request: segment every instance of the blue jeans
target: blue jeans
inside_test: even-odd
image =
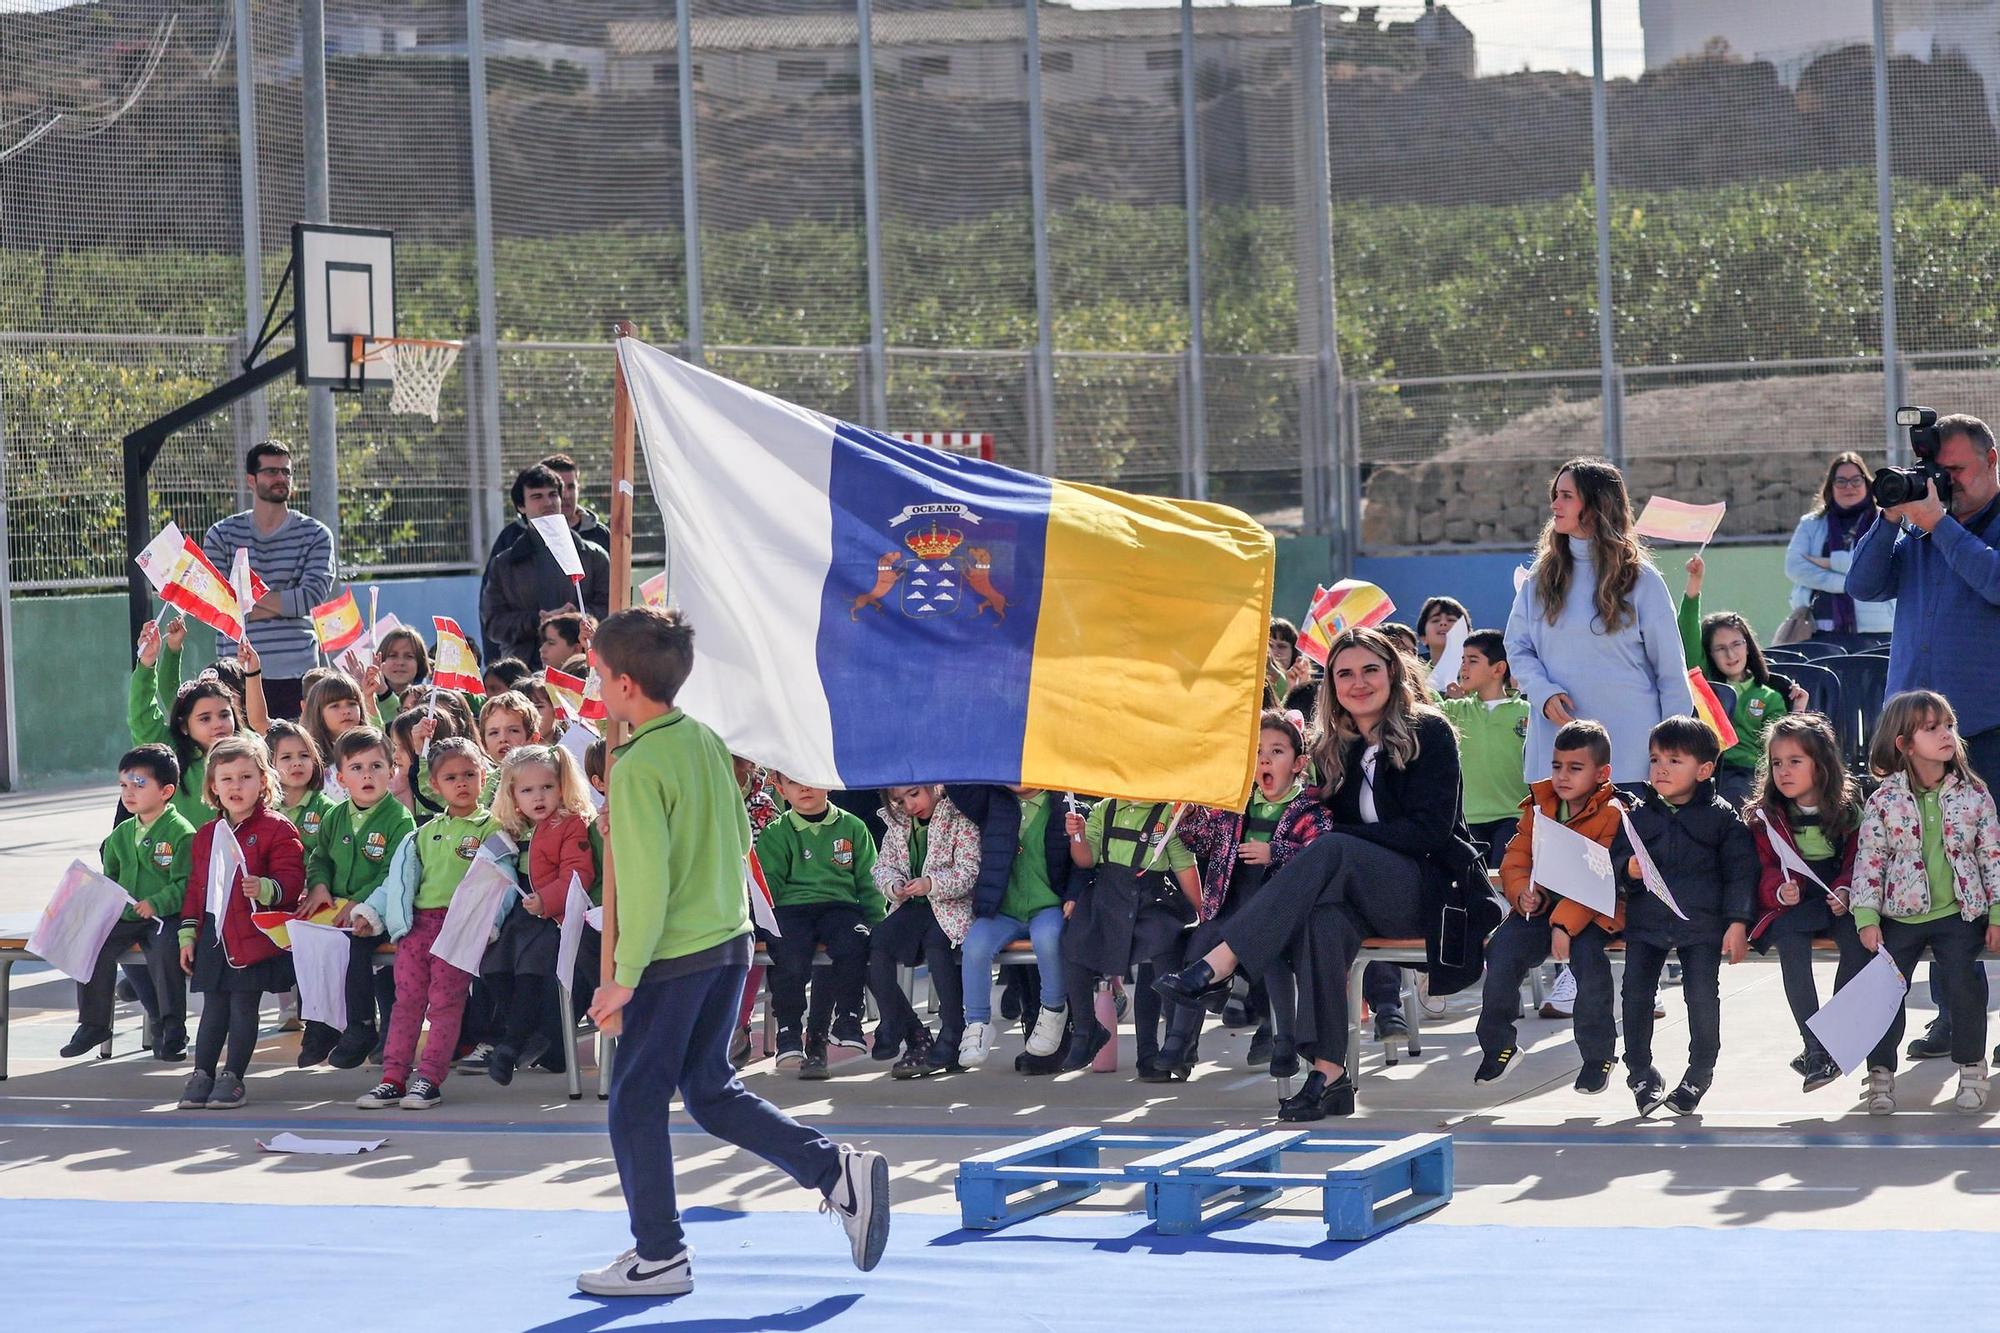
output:
[[[673,1257],[684,1242],[677,1205],[668,1108],[678,1092],[690,1118],[708,1134],[761,1155],[802,1185],[825,1192],[839,1179],[839,1150],[830,1140],[799,1124],[744,1087],[727,1057],[747,969],[739,963],[637,986],[627,1004],[610,1086],[607,1125],[639,1257],[656,1262]]]
[[[1062,1008],[1067,1001],[1061,945],[1065,919],[1060,905],[1040,910],[1027,923],[1005,915],[974,919],[964,942],[962,968],[966,1024],[990,1022],[992,1010],[993,960],[1004,947],[1023,938],[1030,938],[1041,976],[1041,1005],[1046,1008]]]

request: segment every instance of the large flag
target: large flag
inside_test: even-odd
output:
[[[436,635],[432,677],[433,688],[475,693],[483,692],[484,686],[477,660],[466,637],[455,621],[449,617],[433,616]]]
[[[337,656],[363,640],[369,634],[351,587],[336,598],[310,609],[315,633],[323,650],[330,656]]]
[[[990,782],[1232,807],[1247,798],[1254,764],[1256,702],[1262,687],[1273,576],[1274,539],[1247,516],[1222,506],[1132,495],[1054,480],[896,440],[756,392],[627,337],[618,345],[653,489],[673,534],[677,600],[695,628],[695,667],[678,701],[718,730],[732,748],[813,784],[850,788],[938,781]]]

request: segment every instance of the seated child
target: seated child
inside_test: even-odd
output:
[[[1577,984],[1572,1027],[1583,1062],[1575,1090],[1593,1095],[1604,1091],[1615,1063],[1616,1031],[1610,963],[1604,949],[1625,925],[1623,908],[1608,917],[1553,893],[1533,881],[1533,828],[1537,814],[1553,819],[1607,849],[1620,832],[1621,820],[1611,780],[1610,735],[1596,721],[1578,720],[1563,726],[1554,739],[1549,780],[1534,782],[1501,865],[1502,890],[1513,909],[1489,938],[1480,1017],[1476,1029],[1482,1055],[1474,1083],[1487,1085],[1506,1076],[1519,1061],[1516,1021],[1521,983],[1549,955],[1566,953]]]
[[[1750,932],[1751,946],[1761,952],[1776,944],[1785,992],[1805,1048],[1790,1066],[1804,1078],[1804,1091],[1812,1092],[1837,1080],[1841,1070],[1806,1024],[1821,1005],[1813,974],[1813,942],[1820,937],[1834,939],[1839,950],[1836,990],[1870,961],[1860,944],[1849,901],[1861,807],[1857,785],[1843,767],[1832,723],[1817,713],[1777,717],[1765,734],[1764,767],[1748,815],[1760,863],[1758,890],[1760,915]],[[1802,877],[1779,857],[1781,846],[1811,870],[1819,882]]]
[[[588,831],[596,812],[584,774],[569,752],[557,746],[527,745],[508,752],[492,814],[517,843],[526,842],[526,893],[513,903],[482,962],[482,975],[491,994],[499,1031],[487,1068],[488,1076],[503,1086],[511,1082],[516,1066],[536,1064],[551,1047],[543,1028],[554,1003],[560,931],[573,878],[588,893],[598,874]]]
[[[887,791],[883,811],[886,830],[872,871],[876,887],[888,902],[887,915],[870,931],[869,986],[880,1015],[874,1050],[902,1053],[890,1072],[894,1079],[911,1079],[955,1069],[964,1027],[962,960],[958,950],[971,926],[971,894],[979,870],[979,831],[934,785],[914,785]],[[935,1041],[899,983],[899,967],[927,963],[940,1008],[941,1028]]]
[[[532,669],[520,659],[512,656],[503,656],[485,667],[482,674],[483,694],[489,699],[517,689],[532,673]]]
[[[272,720],[264,735],[281,785],[281,812],[298,830],[309,858],[317,846],[324,818],[336,801],[327,794],[326,756],[322,755],[315,740],[301,724],[283,719]]]
[[[327,906],[365,900],[383,882],[395,853],[416,827],[408,810],[388,793],[392,772],[387,739],[374,727],[355,727],[335,741],[335,760],[347,796],[326,812],[307,860],[307,893],[299,914],[307,919]],[[380,940],[358,934],[351,936],[345,983],[347,1022],[343,1030],[315,1021],[307,1021],[297,1061],[300,1068],[326,1061],[343,1070],[359,1067],[378,1042],[378,983],[373,959]],[[393,988],[381,1028],[392,1019]]]
[[[334,753],[334,743],[346,732],[362,725],[364,721],[363,691],[357,683],[342,672],[330,671],[306,690],[301,724],[311,738],[322,761],[329,761]],[[338,799],[341,795],[338,771],[329,771],[324,784],[329,799]]]
[[[120,800],[132,817],[116,826],[101,847],[103,872],[135,900],[112,926],[89,981],[77,983],[79,1027],[60,1053],[65,1060],[86,1054],[112,1037],[116,961],[135,944],[143,949],[157,1007],[153,1050],[156,1059],[173,1063],[186,1053],[186,980],[179,966],[179,915],[186,897],[195,830],[172,804],[180,772],[171,750],[161,744],[146,744],[129,750],[119,761]]]
[[[1686,662],[1707,677],[1728,684],[1735,695],[1730,720],[1739,740],[1721,755],[1714,780],[1718,792],[1731,807],[1740,810],[1749,797],[1763,756],[1766,728],[1788,712],[1802,711],[1809,701],[1805,690],[1787,677],[1771,671],[1751,626],[1740,614],[1729,610],[1702,615],[1700,596],[1705,561],[1697,554],[1687,562],[1689,576],[1678,614]]]
[[[873,886],[874,847],[860,818],[831,804],[827,789],[809,787],[779,773],[775,781],[789,808],[756,839],[756,851],[770,892],[781,936],[770,940],[768,982],[778,1028],[776,1063],[780,1068],[796,1063],[801,1080],[828,1079],[827,1042],[836,1010],[858,1010],[866,979],[870,926],[884,914],[883,897]],[[830,965],[823,973],[815,968],[816,949],[824,945]]]
[[[1720,750],[1716,733],[1696,717],[1679,715],[1659,722],[1649,734],[1650,786],[1630,816],[1632,827],[1686,919],[1680,917],[1642,881],[1640,864],[1621,827],[1612,858],[1627,896],[1623,996],[1626,1078],[1641,1115],[1649,1117],[1663,1106],[1680,1116],[1693,1113],[1712,1081],[1720,1046],[1719,968],[1725,956],[1733,966],[1746,956],[1748,925],[1755,913],[1757,858],[1750,832],[1711,781]],[[1658,983],[1670,951],[1679,959],[1689,1024],[1690,1067],[1671,1093],[1653,1064],[1652,1037]]]

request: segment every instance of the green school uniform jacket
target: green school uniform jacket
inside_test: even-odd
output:
[[[136,817],[116,826],[100,847],[104,874],[125,889],[137,901],[150,903],[158,916],[177,916],[184,902],[190,870],[195,829],[170,803],[151,824],[143,824]],[[126,907],[121,919],[128,921],[141,919],[133,907]]]
[[[395,852],[403,839],[415,831],[415,819],[399,800],[386,795],[365,811],[357,811],[348,799],[332,804],[323,818],[316,844],[309,849],[306,884],[308,888],[324,885],[336,899],[366,899],[384,879]]]
[[[1462,778],[1462,811],[1466,823],[1476,825],[1518,818],[1521,804],[1530,792],[1523,775],[1525,740],[1528,730],[1530,706],[1525,696],[1511,695],[1490,705],[1476,697],[1439,700],[1437,706],[1444,712],[1458,735]]]
[[[877,851],[865,823],[856,815],[832,805],[820,816],[812,819],[790,810],[767,826],[756,842],[758,855],[775,907],[826,903],[856,906],[871,925],[882,920],[887,902],[874,886],[872,873]]]
[[[485,840],[502,828],[489,810],[481,807],[468,816],[458,817],[442,814],[428,822],[416,842],[421,876],[412,902],[415,909],[447,908]]]
[[[133,746],[157,743],[176,750],[157,691],[157,669],[136,663],[129,688],[128,705],[128,722]],[[205,759],[198,758],[183,767],[182,779],[170,804],[192,827],[198,828],[216,816],[216,811],[207,805],[201,795],[205,782]]]
[[[1040,854],[1045,844],[1045,834],[1052,815],[1050,805],[1052,798],[1048,791],[1020,798],[1020,854],[1015,857],[1007,886],[999,906],[999,914],[1023,922],[1029,921],[1037,912],[1062,904],[1060,892],[1051,884],[1047,858]]]
[[[306,852],[308,866],[317,849],[326,817],[337,804],[316,787],[299,804],[284,806],[281,812],[298,830]],[[308,877],[308,887],[314,882]]]

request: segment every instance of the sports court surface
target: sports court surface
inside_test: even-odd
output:
[[[1630,1328],[1739,1327],[1776,1317],[1828,1329],[1973,1316],[1955,1281],[1907,1281],[1913,1271],[1982,1273],[2000,1227],[2000,1158],[1993,1117],[1954,1113],[1947,1067],[1932,1061],[1899,1077],[1900,1114],[1874,1120],[1856,1110],[1853,1080],[1805,1097],[1785,1063],[1797,1048],[1773,965],[1724,969],[1724,1063],[1699,1117],[1639,1122],[1619,1085],[1598,1099],[1577,1095],[1566,1024],[1528,1020],[1523,1067],[1493,1089],[1471,1085],[1472,1005],[1462,997],[1427,1032],[1425,1053],[1385,1071],[1369,1046],[1355,1130],[1455,1134],[1456,1199],[1431,1217],[1362,1245],[1327,1243],[1310,1198],[1208,1235],[1176,1239],[1152,1231],[1129,1190],[987,1235],[959,1230],[951,1180],[962,1157],[1065,1125],[1214,1129],[1265,1123],[1274,1104],[1271,1080],[1242,1068],[1247,1034],[1210,1035],[1194,1082],[1154,1087],[1131,1081],[1128,1029],[1120,1072],[1025,1080],[1003,1064],[957,1078],[900,1084],[863,1057],[836,1064],[832,1082],[811,1086],[753,1065],[750,1084],[833,1136],[878,1147],[892,1159],[898,1208],[888,1256],[870,1276],[852,1270],[838,1229],[789,1180],[691,1129],[676,1136],[697,1290],[674,1303],[612,1304],[574,1294],[572,1279],[629,1244],[598,1100],[568,1101],[558,1077],[525,1073],[509,1088],[454,1075],[436,1111],[367,1113],[351,1107],[369,1072],[292,1068],[295,1038],[267,1031],[241,1112],[173,1111],[184,1069],[136,1054],[137,1012],[121,1006],[119,1055],[108,1062],[55,1060],[74,1023],[72,986],[44,968],[16,968],[10,1078],[0,1085],[0,1227],[9,1329],[134,1329],[226,1318],[234,1328],[347,1329],[385,1319],[412,1328],[590,1330],[664,1325],[701,1330],[1100,1328],[1139,1323],[1196,1328],[1365,1315],[1411,1329],[1525,1326],[1594,1313]],[[0,798],[0,919],[34,913],[70,858],[91,855],[113,805],[110,791]],[[261,1154],[254,1140],[282,1131],[389,1140],[361,1158]],[[1658,1041],[1663,1058],[1685,1037],[1679,1001],[1669,991]]]

